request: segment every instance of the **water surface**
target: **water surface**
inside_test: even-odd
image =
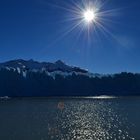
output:
[[[6,100],[0,100],[0,140],[124,140],[136,140],[140,138],[140,132],[139,134],[140,126],[140,97],[134,97],[108,98],[94,98],[89,98],[17,98]]]

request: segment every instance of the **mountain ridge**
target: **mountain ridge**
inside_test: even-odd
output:
[[[13,68],[15,69],[20,68],[22,70],[45,70],[49,72],[59,71],[66,72],[73,72],[71,71],[76,72],[87,73],[88,71],[79,67],[71,66],[70,66],[66,64],[62,61],[61,60],[57,60],[57,61],[53,63],[51,62],[42,62],[34,61],[33,59],[27,60],[19,59],[15,59],[17,60],[12,60],[1,63],[0,64],[0,68]]]
[[[140,96],[140,74],[136,74],[124,72],[118,74],[108,75],[97,74],[91,73],[86,70],[76,67],[70,66],[59,60],[53,63],[47,62],[40,62],[32,60],[27,60],[20,59],[8,61],[4,63],[0,63],[0,96],[20,97],[27,96],[97,96],[101,95],[122,96],[135,96],[133,95]]]

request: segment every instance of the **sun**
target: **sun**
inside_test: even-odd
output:
[[[84,19],[87,23],[91,23],[96,21],[96,16],[97,18],[96,13],[95,11],[91,9],[87,9],[87,10],[83,12],[83,15]]]
[[[76,1],[73,0],[69,3],[66,1],[63,6],[55,4],[51,6],[53,6],[59,8],[65,12],[64,15],[64,17],[62,17],[62,23],[64,23],[67,25],[62,24],[64,31],[54,42],[57,42],[57,40],[60,40],[72,32],[74,32],[77,34],[76,38],[77,40],[81,37],[87,38],[87,42],[91,41],[92,43],[95,39],[96,38],[100,40],[100,36],[98,36],[102,34],[106,37],[111,36],[114,38],[115,38],[113,34],[108,29],[108,28],[110,25],[110,24],[114,23],[114,16],[119,15],[115,12],[118,12],[119,9],[108,9],[109,7],[109,5],[105,6],[108,2],[105,1],[107,0],[78,0]],[[94,40],[93,38],[94,36]]]

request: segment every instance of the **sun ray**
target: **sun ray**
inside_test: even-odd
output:
[[[61,33],[59,36],[52,44],[54,44],[58,41],[59,41],[68,35],[72,32],[77,29],[77,31],[75,32],[77,35],[77,37],[81,38],[82,36],[82,34],[88,34],[86,35],[87,39],[86,42],[92,41],[97,38],[100,38],[100,32],[107,37],[109,35],[114,36],[108,29],[107,27],[114,22],[112,17],[116,15],[116,14],[119,9],[106,9],[105,5],[107,4],[109,0],[99,1],[101,0],[78,0],[80,1],[71,0],[70,4],[66,2],[62,7],[62,5],[52,4],[49,5],[55,6],[55,7],[65,11],[66,13],[66,17],[60,21],[57,22],[59,22],[71,25],[73,26],[65,26],[65,29],[63,33],[61,28]],[[66,28],[67,27],[69,28]]]
[[[68,28],[70,29],[66,31],[62,34],[55,40],[54,39],[53,43],[49,44],[49,46],[51,46],[55,44],[56,43],[58,43],[56,42],[62,39],[75,29],[81,24],[82,24],[82,21],[79,21],[78,23],[74,25],[70,28]]]

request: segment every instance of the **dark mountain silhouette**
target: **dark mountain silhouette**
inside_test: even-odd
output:
[[[85,96],[104,95],[123,96],[127,96],[140,95],[140,74],[127,73],[125,72],[118,74],[110,75],[106,75],[94,74],[90,73],[86,70],[80,68],[67,65],[60,60],[56,61],[55,63],[39,62],[32,60],[27,61],[20,59],[18,60],[14,60],[3,63],[0,63],[0,96],[12,96],[10,97],[16,96],[20,97],[21,96]]]

